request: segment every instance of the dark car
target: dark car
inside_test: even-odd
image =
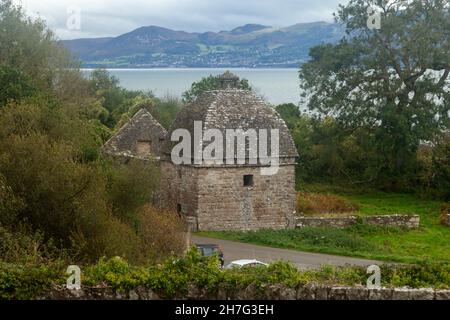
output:
[[[225,261],[223,252],[220,246],[212,244],[197,244],[196,246],[201,254],[201,255],[205,257],[209,257],[214,255],[218,255],[221,265],[222,269],[223,268]]]

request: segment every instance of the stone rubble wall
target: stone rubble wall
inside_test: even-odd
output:
[[[254,286],[240,289],[232,289],[216,288],[212,290],[190,286],[187,295],[180,297],[176,297],[176,300],[450,300],[450,290],[437,290],[429,288],[420,289],[400,288],[392,288],[370,289],[362,287],[337,287],[315,286],[300,286],[296,288],[292,288],[282,285],[269,285],[262,288],[258,288]],[[119,292],[109,288],[84,288],[81,290],[70,290],[63,288],[55,289],[43,295],[39,300],[162,300],[160,296],[150,289],[141,287],[125,292]]]
[[[381,215],[379,216],[373,216],[359,217],[355,216],[343,217],[297,217],[297,228],[310,227],[324,227],[343,228],[351,226],[357,223],[360,218],[364,224],[374,225],[388,227],[397,227],[409,229],[417,229],[420,225],[420,215]]]
[[[198,218],[199,230],[206,231],[243,231],[265,229],[283,229],[296,227],[292,221],[295,216],[295,165],[280,166],[278,173],[271,176],[262,176],[260,167],[250,168],[201,168],[198,172]],[[243,180],[245,175],[253,175],[254,183],[253,187],[244,187]]]

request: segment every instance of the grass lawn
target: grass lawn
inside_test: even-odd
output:
[[[422,199],[414,195],[383,193],[375,193],[360,195],[346,195],[345,198],[360,205],[360,215],[367,215],[403,213],[415,213],[421,215],[421,229],[409,231],[396,228],[386,228],[359,224],[345,229],[319,228],[308,228],[292,230],[263,230],[255,232],[204,232],[199,235],[283,248],[287,248],[305,251],[325,253],[405,263],[430,263],[443,262],[450,263],[450,228],[439,224],[439,209],[442,202]]]

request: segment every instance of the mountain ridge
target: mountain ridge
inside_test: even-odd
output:
[[[116,68],[120,67],[135,68],[188,67],[248,67],[252,68],[273,67],[297,67],[308,59],[309,48],[322,43],[335,43],[345,34],[341,25],[320,21],[308,23],[299,23],[283,28],[279,28],[258,24],[248,24],[237,27],[229,31],[208,32],[196,32],[178,31],[154,25],[144,26],[116,37],[88,38],[60,41],[63,45],[82,61],[82,67],[103,67]]]

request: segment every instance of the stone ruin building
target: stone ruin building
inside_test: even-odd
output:
[[[104,154],[118,158],[127,159],[125,158],[150,159],[160,160],[163,148],[168,134],[166,129],[145,109],[141,109],[110,139],[107,141],[102,150]]]
[[[111,155],[115,154],[123,156],[138,157],[149,152],[158,157],[160,163],[161,177],[160,203],[162,207],[175,211],[184,216],[192,231],[211,231],[273,229],[293,228],[295,211],[295,162],[298,154],[287,126],[275,110],[252,92],[236,88],[240,78],[226,71],[220,78],[221,89],[202,93],[196,101],[182,108],[168,133],[145,111],[140,112],[105,145],[104,151]],[[188,154],[186,163],[179,165],[173,163],[171,156],[172,147],[179,142],[171,142],[172,133],[178,129],[186,129],[194,138],[194,122],[202,122],[202,130],[215,129],[223,133],[225,138],[227,129],[264,130],[279,129],[279,171],[272,175],[263,175],[261,169],[268,167],[258,159],[253,159],[255,154],[247,150],[244,164],[227,164],[226,157],[237,157],[224,153],[223,163],[212,163],[204,161],[200,164],[193,162],[194,152]],[[194,142],[191,149],[195,149]]]

